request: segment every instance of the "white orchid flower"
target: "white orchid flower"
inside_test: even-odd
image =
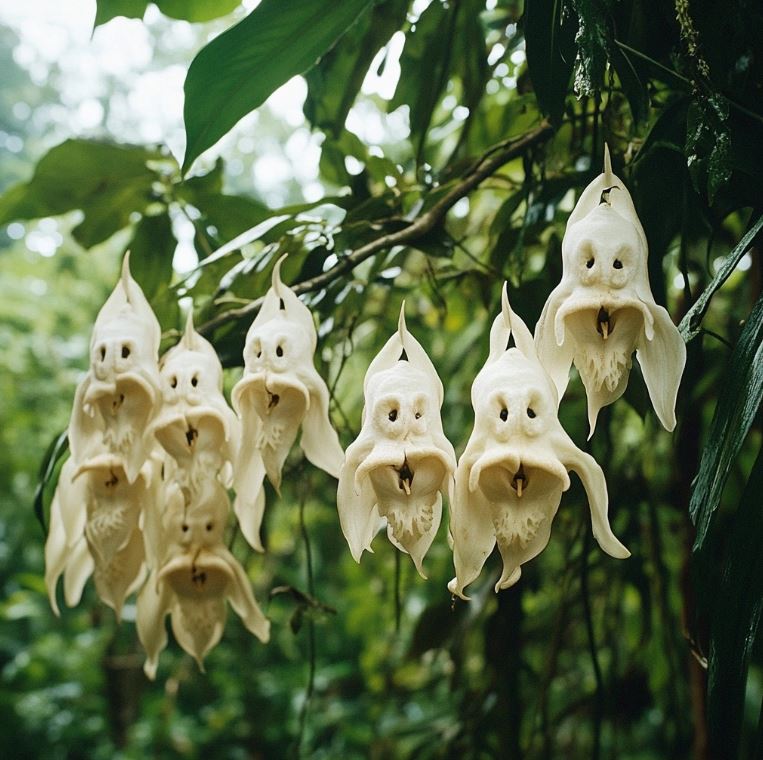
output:
[[[79,603],[85,583],[93,572],[94,564],[88,548],[85,536],[85,526],[87,518],[86,497],[86,482],[84,478],[73,479],[76,468],[74,461],[71,457],[62,465],[57,486],[51,503],[48,534],[45,546],[45,582],[51,606],[56,616],[60,615],[56,597],[56,588],[58,580],[63,573],[64,579],[64,596],[67,606],[72,607]]]
[[[403,307],[400,314],[398,331],[388,341],[370,365],[365,377],[363,423],[359,436],[349,447],[340,473],[337,500],[341,526],[355,560],[359,562],[364,550],[369,550],[381,516],[387,519],[389,539],[400,549],[410,555],[419,573],[424,577],[422,563],[438,529],[441,519],[443,494],[451,493],[456,461],[453,447],[444,435],[440,414],[443,398],[443,386],[431,361],[423,348],[406,329]]]
[[[123,460],[116,455],[105,453],[91,458],[72,472],[72,479],[84,501],[86,514],[84,533],[94,565],[93,575],[98,595],[120,617],[125,598],[139,587],[144,577],[145,546],[140,524],[143,510],[153,506],[155,484],[159,474],[154,460],[147,461],[133,482],[128,479]]]
[[[656,304],[649,285],[647,265],[647,241],[628,190],[612,171],[608,149],[605,145],[604,172],[587,186],[569,218],[562,245],[563,273],[561,282],[550,294],[536,328],[535,336],[539,357],[554,381],[560,398],[566,389],[570,364],[575,363],[586,389],[590,430],[593,434],[599,410],[619,398],[625,391],[635,349],[653,406],[663,426],[670,431],[675,427],[675,402],[686,358],[685,345],[665,308]]]
[[[551,524],[559,506],[562,494],[570,486],[569,469],[578,473],[588,497],[594,536],[603,550],[615,558],[625,558],[630,554],[613,534],[607,518],[608,502],[606,483],[602,470],[592,457],[575,446],[558,421],[556,389],[537,357],[532,336],[523,321],[511,310],[504,285],[502,308],[491,329],[489,357],[474,381],[471,393],[475,416],[474,428],[457,468],[455,497],[451,506],[451,528],[456,576],[448,585],[451,592],[465,599],[464,588],[477,578],[487,558],[497,542],[503,561],[503,572],[494,590],[504,589],[519,581],[521,565],[539,554],[549,542]],[[515,345],[509,348],[512,335]]]
[[[123,458],[128,481],[134,482],[153,445],[149,424],[161,401],[157,357],[161,334],[159,324],[140,287],[130,275],[128,253],[124,258],[121,278],[96,318],[90,344],[91,360],[90,371],[77,389],[69,429],[69,438],[72,457],[78,465],[106,450]]]
[[[221,364],[213,346],[193,329],[192,314],[189,315],[185,331],[179,343],[162,357],[160,367],[163,395],[162,411],[151,426],[156,438],[167,453],[175,460],[177,467],[174,476],[195,489],[205,478],[216,478],[224,465],[231,472],[236,459],[240,433],[238,419],[226,402],[223,393],[223,373]],[[230,478],[223,477],[224,485],[230,485]]]
[[[187,505],[180,490],[175,490],[175,497],[166,505],[163,522],[163,534],[166,550],[161,566],[153,571],[138,597],[137,610],[137,626],[139,638],[147,654],[144,669],[149,678],[154,679],[160,653],[168,642],[163,618],[170,613],[173,632],[180,646],[192,656],[203,671],[203,659],[218,642],[224,629],[227,612],[226,599],[241,618],[245,626],[265,644],[269,639],[270,624],[260,609],[254,597],[245,571],[223,543],[223,532],[229,509],[228,495],[218,480],[208,479],[192,505]]]
[[[329,397],[327,386],[314,367],[313,358],[317,343],[317,335],[311,313],[291,289],[282,284],[280,273],[283,256],[273,268],[272,285],[256,318],[248,331],[244,351],[244,375],[232,390],[232,403],[242,422],[242,445],[234,482],[237,495],[234,508],[245,537],[254,548],[262,552],[260,529],[264,508],[263,478],[266,474],[276,490],[280,488],[282,467],[301,424],[302,432],[300,445],[308,461],[337,478],[344,454],[328,415]]]

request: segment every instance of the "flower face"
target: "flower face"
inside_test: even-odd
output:
[[[245,537],[254,548],[262,550],[259,533],[264,507],[263,479],[266,474],[276,489],[280,488],[282,467],[301,425],[302,431],[300,445],[308,461],[337,478],[344,455],[328,415],[329,391],[313,365],[317,336],[310,311],[280,279],[281,258],[274,267],[272,285],[247,335],[244,351],[245,374],[232,391],[232,403],[242,422],[242,447],[236,470],[235,486],[237,495],[234,507]]]
[[[603,473],[592,457],[576,448],[557,419],[557,390],[538,360],[530,331],[511,310],[504,287],[502,314],[497,317],[491,330],[489,358],[472,385],[472,402],[475,412],[474,429],[457,467],[455,496],[451,509],[451,528],[456,576],[449,584],[450,591],[466,599],[464,588],[478,576],[487,558],[497,543],[503,562],[503,570],[495,591],[514,585],[521,575],[521,565],[539,554],[548,543],[552,522],[559,506],[562,494],[570,485],[568,470],[575,470],[581,478],[589,499],[594,535],[604,551],[619,559],[630,555],[612,532],[607,517],[607,491]],[[516,346],[507,347],[512,334]]]
[[[422,347],[407,330],[402,310],[399,330],[387,343],[369,367],[364,384],[365,403],[363,427],[357,440],[349,447],[340,475],[338,493],[338,507],[342,529],[355,559],[359,561],[363,551],[369,548],[377,529],[380,517],[386,518],[389,538],[400,549],[410,554],[418,571],[423,576],[422,563],[440,524],[442,508],[442,494],[450,492],[455,466],[455,453],[443,433],[440,412],[443,396],[442,385],[434,367]]]
[[[182,340],[161,359],[161,374],[163,401],[162,411],[151,428],[164,450],[176,461],[175,478],[196,489],[205,478],[215,478],[226,463],[232,469],[237,454],[239,431],[238,419],[227,404],[222,392],[223,382],[222,367],[213,346],[195,331],[190,316]]]
[[[72,457],[78,465],[106,450],[123,458],[128,479],[135,480],[153,445],[148,426],[161,402],[157,358],[160,339],[160,326],[139,286],[130,275],[128,254],[124,259],[121,279],[98,314],[91,339],[91,362],[88,374],[77,389],[69,429]]]
[[[162,523],[164,553],[159,567],[154,569],[138,597],[137,610],[137,627],[140,640],[147,654],[144,670],[151,679],[155,677],[159,654],[167,643],[164,619],[170,613],[173,632],[179,644],[194,657],[203,671],[203,658],[218,642],[223,632],[227,613],[227,599],[249,630],[265,643],[269,638],[269,622],[262,613],[252,593],[246,573],[223,543],[223,531],[229,508],[227,493],[219,482],[210,479],[190,506],[181,498],[168,501]]]
[[[592,435],[599,410],[619,398],[626,388],[634,350],[640,363],[652,403],[661,422],[669,431],[675,427],[675,401],[686,358],[685,345],[665,309],[655,303],[648,281],[646,239],[628,191],[611,170],[608,150],[605,149],[605,170],[584,191],[569,219],[562,246],[563,262],[563,280],[549,296],[536,329],[535,337],[539,356],[554,381],[560,399],[566,388],[570,364],[575,363],[586,389],[590,429]]]

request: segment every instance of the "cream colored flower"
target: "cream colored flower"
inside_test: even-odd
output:
[[[577,448],[563,429],[557,417],[558,400],[555,387],[537,357],[532,336],[522,320],[511,311],[504,286],[502,312],[495,320],[491,329],[489,357],[473,383],[471,395],[475,414],[474,428],[457,468],[455,497],[451,507],[451,528],[456,576],[449,584],[450,591],[465,599],[464,588],[477,578],[487,558],[497,543],[503,560],[503,572],[495,587],[496,592],[519,581],[521,565],[539,554],[548,543],[552,521],[559,506],[562,494],[570,485],[568,469],[579,475],[588,496],[594,536],[603,550],[614,557],[625,558],[630,554],[613,534],[607,518],[608,500],[605,478],[601,469],[592,457]],[[511,335],[516,346],[508,347]]]
[[[228,495],[218,480],[208,479],[192,505],[187,505],[180,489],[175,489],[165,509],[163,520],[164,557],[160,567],[154,570],[138,596],[137,611],[137,626],[139,638],[147,654],[144,670],[151,679],[155,677],[159,655],[168,642],[163,618],[169,613],[175,638],[184,650],[194,657],[202,670],[204,658],[219,640],[224,629],[227,612],[226,599],[241,618],[245,626],[264,643],[268,642],[270,624],[261,611],[254,597],[245,571],[223,543],[223,532],[229,509]]]
[[[149,424],[161,401],[157,357],[161,334],[159,324],[141,289],[129,273],[129,253],[124,259],[121,278],[96,318],[90,345],[91,357],[90,371],[77,389],[69,429],[69,439],[72,457],[78,465],[105,451],[118,455],[124,460],[125,471],[130,482],[136,479],[153,446]]]
[[[162,411],[151,427],[162,448],[177,462],[173,477],[181,481],[186,487],[197,488],[206,478],[216,478],[224,467],[230,472],[223,479],[224,485],[230,485],[232,468],[236,460],[240,434],[238,419],[226,402],[223,393],[223,371],[217,354],[212,345],[193,329],[192,317],[190,313],[185,331],[179,343],[163,356],[160,365],[163,395]]]
[[[669,430],[675,428],[675,402],[686,358],[685,346],[667,311],[655,302],[649,285],[647,265],[647,241],[629,193],[620,179],[612,173],[608,149],[605,145],[604,172],[585,189],[569,219],[562,245],[563,265],[562,280],[549,296],[535,332],[538,355],[555,383],[560,399],[566,389],[570,364],[575,363],[586,389],[590,430],[593,434],[599,410],[619,398],[626,388],[635,349],[653,406],[663,426]]]
[[[388,341],[370,365],[364,380],[364,397],[363,426],[357,439],[349,447],[340,473],[337,500],[341,526],[355,560],[359,562],[363,551],[368,549],[378,528],[380,516],[387,519],[389,539],[399,548],[410,555],[419,573],[424,577],[421,563],[435,536],[441,520],[443,494],[451,492],[456,462],[453,447],[444,435],[440,415],[443,398],[443,387],[435,369],[423,348],[407,330],[402,307],[398,331]]]
[[[280,276],[282,257],[274,267],[271,287],[266,295],[263,305],[248,332],[244,350],[245,373],[232,391],[232,403],[242,422],[242,445],[234,482],[237,495],[234,508],[246,540],[261,552],[260,529],[264,507],[263,479],[266,473],[276,490],[280,488],[282,467],[301,425],[302,431],[300,445],[308,461],[337,478],[344,454],[328,414],[329,394],[325,383],[312,364],[318,336],[310,312],[293,291],[282,283]]]

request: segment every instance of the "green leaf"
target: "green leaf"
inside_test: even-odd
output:
[[[128,247],[130,251],[130,265],[131,273],[143,290],[150,302],[161,289],[169,285],[173,273],[172,262],[177,243],[172,231],[172,223],[166,210],[162,213],[151,216],[144,216],[136,226],[133,237]]]
[[[763,216],[762,214],[726,258],[712,280],[705,289],[682,320],[678,329],[685,342],[692,340],[700,332],[702,320],[716,291],[721,287],[735,269],[741,259],[753,244],[763,228]]]
[[[47,530],[45,515],[45,496],[48,486],[57,480],[57,467],[69,450],[68,431],[64,430],[55,437],[48,446],[40,466],[38,481],[33,499],[34,512],[44,531]]]
[[[363,11],[351,35],[346,35],[307,73],[308,94],[304,107],[304,113],[312,125],[319,128],[331,136],[338,137],[343,128],[348,113],[360,89],[373,58],[405,20],[409,0],[386,0],[375,4]]]
[[[187,144],[183,167],[184,174],[202,152],[213,145],[243,117],[263,103],[273,91],[294,76],[305,72],[337,42],[372,0],[347,0],[337,3],[326,0],[290,0],[289,4],[278,0],[264,0],[245,19],[213,40],[199,52],[192,62],[186,78],[184,116]]]
[[[728,363],[724,379],[721,383],[717,404],[692,490],[689,511],[697,530],[694,546],[694,551],[699,551],[705,542],[712,516],[718,505],[731,467],[757,414],[763,394],[763,295],[757,301],[744,327]]]
[[[432,2],[421,15],[415,25],[406,35],[405,45],[400,60],[401,73],[395,94],[387,107],[391,111],[403,105],[409,105],[411,138],[417,160],[421,160],[425,139],[434,111],[447,82],[459,4],[455,3],[447,7],[439,2]]]
[[[575,61],[575,91],[578,96],[592,95],[602,89],[608,58],[607,51],[612,47],[610,29],[611,19],[605,14],[604,5],[596,0],[572,0],[572,5],[578,17],[578,27],[575,39],[577,54]]]
[[[574,41],[576,26],[574,19],[568,14],[563,14],[564,3],[560,0],[534,0],[526,4],[524,27],[528,71],[541,110],[548,115],[552,123],[556,126],[560,124],[564,111],[564,105],[575,57]]]
[[[75,239],[85,247],[90,247],[105,240],[113,234],[128,225],[131,215],[136,211],[142,213],[156,198],[154,184],[161,181],[161,175],[148,166],[151,161],[165,161],[170,165],[175,164],[159,152],[141,147],[78,139],[71,139],[53,148],[40,160],[30,182],[10,188],[0,199],[0,225],[18,219],[31,219],[62,214],[77,209],[84,211],[84,220],[71,231]]]
[[[240,5],[240,0],[153,0],[163,14],[172,18],[186,20],[192,22],[204,22],[227,15]]]
[[[630,107],[634,122],[638,124],[646,122],[649,111],[649,101],[645,78],[640,75],[634,59],[620,46],[614,44],[610,50],[610,61],[617,74]]]
[[[119,16],[142,19],[148,4],[148,0],[97,0],[97,7],[94,28],[106,23],[112,19]]]
[[[735,516],[728,542],[719,593],[712,614],[708,668],[708,722],[712,755],[718,757],[736,757],[740,738],[748,667],[751,653],[756,640],[763,606],[763,554],[760,550],[760,542],[763,535],[763,510],[760,503],[760,496],[763,491],[763,449],[760,450]]]

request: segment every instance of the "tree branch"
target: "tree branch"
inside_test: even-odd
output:
[[[456,202],[467,195],[502,166],[520,155],[530,148],[548,139],[554,131],[545,120],[539,127],[518,138],[501,142],[490,149],[476,162],[456,185],[426,211],[400,230],[383,235],[340,258],[336,265],[325,272],[291,286],[292,290],[298,294],[314,291],[326,286],[380,251],[401,245],[408,245],[421,239],[434,229]],[[228,322],[256,315],[265,297],[260,297],[239,308],[226,311],[214,317],[197,328],[200,333],[208,335],[217,328]]]

